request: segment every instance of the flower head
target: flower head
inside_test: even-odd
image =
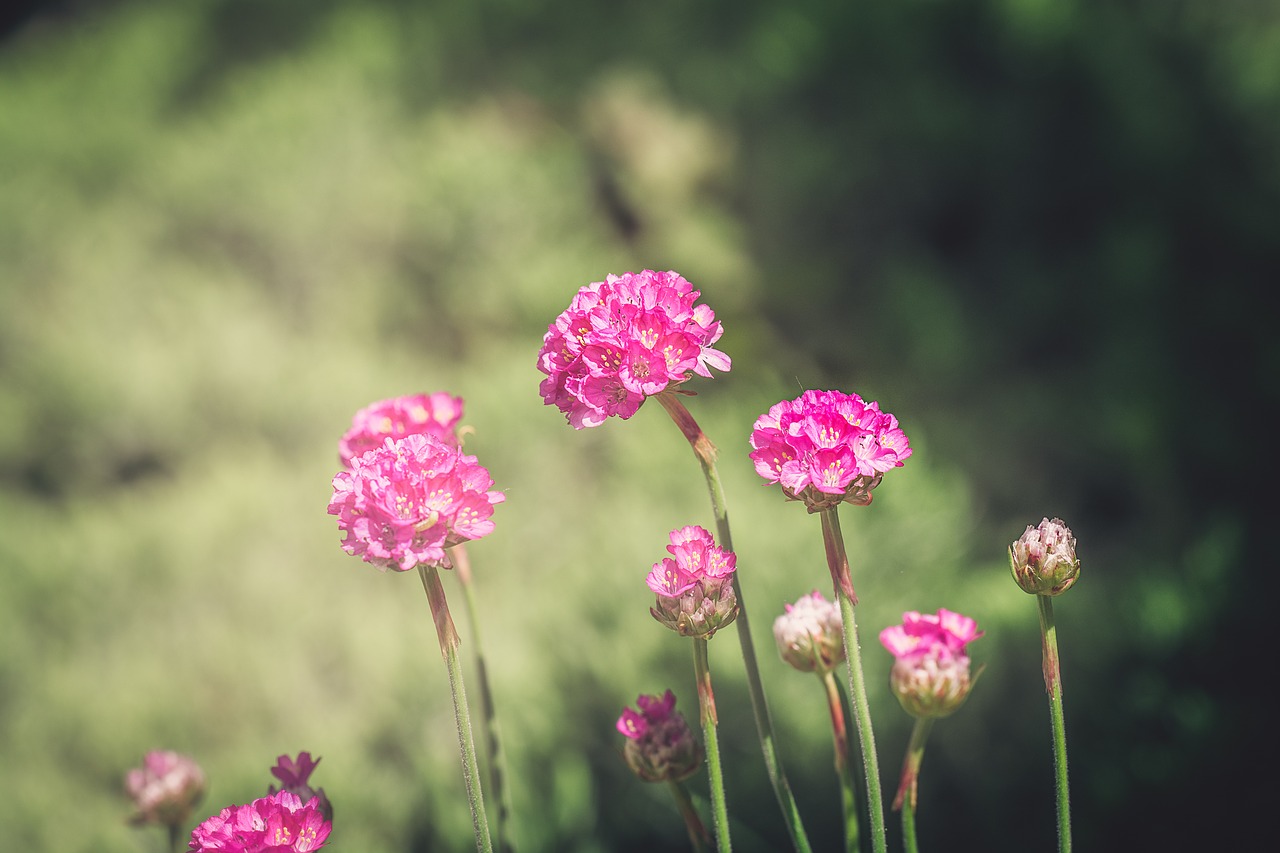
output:
[[[654,564],[646,580],[647,585],[656,595],[656,603],[651,612],[655,619],[681,635],[709,639],[718,630],[734,621],[738,612],[738,603],[732,585],[732,576],[736,568],[736,555],[717,546],[711,534],[700,526],[687,526],[670,533],[670,543],[666,549],[673,555]]]
[[[786,604],[784,613],[775,619],[773,627],[774,636],[782,659],[799,671],[817,673],[824,676],[846,658],[843,635],[843,624],[838,605],[825,599],[816,591],[801,597],[793,604]]]
[[[463,414],[463,399],[441,392],[428,394],[408,395],[376,402],[355,413],[352,426],[339,442],[339,455],[344,466],[349,466],[355,458],[382,445],[386,437],[397,439],[410,434],[422,433],[432,435],[448,445],[455,446],[459,444],[456,427]]]
[[[219,815],[208,818],[193,831],[188,848],[189,853],[308,853],[322,848],[332,829],[332,823],[322,814],[317,797],[304,803],[290,791],[281,791],[248,804],[224,808]]]
[[[125,787],[137,810],[130,820],[136,824],[152,823],[167,826],[182,825],[205,793],[206,781],[200,766],[190,757],[168,750],[155,750],[145,753],[142,767],[129,770],[125,776]]]
[[[317,758],[313,760],[309,752],[299,752],[296,760],[291,758],[286,754],[278,757],[276,766],[272,767],[270,771],[281,783],[281,788],[277,789],[274,785],[269,786],[267,794],[273,794],[280,790],[288,791],[304,802],[316,797],[325,820],[333,821],[333,807],[322,788],[312,788],[309,783],[309,778],[321,759]]]
[[[680,781],[695,773],[701,761],[701,751],[688,724],[682,715],[674,711],[676,697],[668,689],[663,696],[640,695],[637,699],[638,711],[626,707],[616,724],[617,730],[627,738],[624,747],[624,757],[631,769],[643,780],[652,782],[665,781]]]
[[[788,500],[802,500],[811,513],[845,502],[863,506],[872,502],[871,490],[879,484],[885,472],[902,465],[912,452],[907,437],[892,414],[882,412],[876,402],[867,402],[857,395],[833,391],[809,390],[795,400],[779,402],[755,422],[750,440],[756,472],[770,483],[780,483]]]
[[[724,331],[709,306],[693,304],[700,295],[679,273],[646,271],[609,276],[580,289],[567,308],[549,327],[538,355],[538,369],[546,375],[539,388],[545,404],[557,406],[575,429],[597,426],[610,416],[631,418],[645,399],[686,381],[693,373],[710,378],[710,368],[728,372],[731,358],[712,347]]]
[[[444,548],[488,535],[494,526],[490,519],[494,506],[506,498],[501,492],[489,490],[493,484],[488,471],[477,463],[476,459],[428,434],[411,434],[399,439],[386,438],[381,446],[353,459],[350,467],[335,476],[327,513],[338,516],[339,527],[346,535],[342,549],[382,569],[406,571],[420,565],[449,566]]]
[[[1076,554],[1076,540],[1071,531],[1060,519],[1045,519],[1037,526],[1028,526],[1022,536],[1009,547],[1011,571],[1015,581],[1026,593],[1051,596],[1059,595],[1075,584],[1079,574],[1080,564]]]
[[[983,636],[973,619],[941,608],[936,615],[908,612],[903,614],[903,623],[886,628],[880,634],[880,641],[896,659],[890,678],[893,691],[906,711],[917,718],[948,716],[963,704],[976,677],[971,678],[967,644]]]

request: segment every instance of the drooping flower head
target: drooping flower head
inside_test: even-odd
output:
[[[493,530],[492,511],[506,496],[491,489],[493,482],[487,470],[459,449],[426,434],[412,434],[400,439],[386,438],[381,446],[353,459],[349,468],[335,475],[327,513],[338,516],[339,528],[347,534],[341,548],[382,569],[408,570],[420,565],[449,566],[444,548],[483,537]]]
[[[890,678],[893,691],[906,711],[916,717],[941,717],[951,714],[965,701],[974,680],[970,675],[970,659],[967,654],[967,644],[983,636],[974,619],[941,608],[936,614],[904,613],[902,624],[888,627],[880,633],[880,642],[896,659]]]
[[[203,771],[194,759],[176,752],[165,750],[155,750],[145,753],[141,767],[129,770],[124,777],[125,788],[137,809],[129,822],[136,824],[155,824],[172,827],[182,825],[205,793],[206,781]]]
[[[726,373],[732,364],[728,355],[712,347],[724,331],[709,306],[693,304],[701,294],[678,273],[646,271],[609,276],[580,289],[567,308],[549,327],[538,356],[538,369],[546,375],[539,388],[545,404],[557,406],[575,429],[597,426],[609,417],[631,418],[646,398],[688,380],[692,374],[711,378],[710,367]]]
[[[323,788],[312,788],[309,783],[310,776],[321,759],[317,758],[313,760],[309,752],[305,751],[299,753],[295,760],[286,754],[278,756],[277,763],[270,771],[282,785],[278,789],[274,784],[268,787],[268,794],[274,794],[281,790],[290,792],[305,802],[316,798],[320,809],[326,820],[333,821],[333,808]]]
[[[339,455],[343,466],[349,466],[353,459],[382,445],[386,437],[397,439],[410,434],[429,434],[452,446],[460,444],[455,429],[463,414],[463,399],[443,392],[409,395],[375,402],[357,412],[353,418],[352,426],[339,442]]]
[[[774,620],[773,631],[781,658],[799,671],[826,675],[846,658],[842,618],[837,603],[826,600],[817,590],[801,597],[793,604],[786,604],[784,613]]]
[[[701,750],[685,718],[674,710],[676,698],[668,689],[663,696],[641,695],[637,698],[638,711],[626,707],[616,724],[617,730],[627,738],[624,747],[624,757],[631,769],[644,781],[681,781],[696,772],[701,762]]]
[[[1076,555],[1076,540],[1071,531],[1061,520],[1044,518],[1038,526],[1028,526],[1020,538],[1011,545],[1009,551],[1011,570],[1015,582],[1027,593],[1050,596],[1059,595],[1074,585],[1079,575],[1080,563]]]
[[[831,507],[843,501],[864,506],[872,502],[871,490],[879,484],[885,472],[902,465],[913,451],[895,416],[879,409],[877,402],[867,402],[857,395],[834,391],[809,390],[794,400],[777,403],[756,421],[750,438],[752,459],[758,474],[770,483],[780,483],[787,499],[804,501],[810,513]]]
[[[316,797],[304,804],[297,796],[287,791],[281,791],[248,804],[224,808],[219,815],[208,818],[193,831],[188,848],[189,853],[306,853],[323,848],[333,825],[323,815]]]
[[[732,587],[732,576],[736,568],[736,555],[717,546],[711,534],[699,526],[687,526],[670,532],[668,549],[672,556],[655,563],[645,582],[656,595],[656,603],[651,612],[655,619],[683,636],[709,639],[719,629],[733,622],[738,612],[737,599]]]

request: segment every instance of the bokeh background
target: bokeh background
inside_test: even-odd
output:
[[[1076,837],[1080,849],[1222,849],[1251,840],[1277,789],[1254,770],[1271,762],[1268,646],[1276,557],[1261,539],[1280,364],[1270,294],[1280,277],[1280,6],[1256,2],[953,0],[862,3],[316,0],[90,1],[11,6],[0,46],[0,850],[159,851],[162,834],[127,827],[121,775],[157,746],[195,755],[211,778],[204,814],[263,793],[275,755],[309,749],[338,814],[332,849],[367,853],[471,847],[445,672],[417,578],[377,572],[343,553],[327,504],[338,439],[356,409],[385,396],[444,389],[465,397],[472,450],[507,493],[493,536],[471,547],[491,675],[514,778],[515,840],[521,850],[675,850],[687,843],[666,791],[629,776],[612,723],[637,694],[673,688],[694,715],[690,647],[650,619],[643,577],[676,525],[712,522],[697,463],[659,407],[577,434],[537,396],[540,336],[581,285],[627,269],[678,269],[723,319],[733,372],[696,383],[692,410],[720,448],[743,585],[785,763],[816,849],[838,848],[838,804],[820,684],[777,661],[769,627],[784,602],[828,584],[817,521],[758,481],[746,456],[750,423],[771,404],[812,387],[857,391],[900,416],[917,452],[880,487],[873,507],[842,513],[855,573],[884,783],[892,793],[910,724],[885,689],[890,662],[874,635],[908,608],[973,614],[988,633],[971,651],[987,669],[968,705],[933,731],[921,786],[921,846],[994,851],[1049,849],[1054,844],[1051,753],[1034,603],[1009,581],[1004,550],[1029,522],[1060,515],[1077,533],[1084,577],[1058,604]],[[743,851],[784,849],[786,836],[759,759],[733,631],[711,643],[734,840]]]

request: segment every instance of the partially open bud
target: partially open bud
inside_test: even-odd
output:
[[[617,723],[617,728],[627,739],[624,748],[624,757],[628,765],[642,780],[651,782],[682,781],[697,771],[702,759],[702,751],[684,717],[674,710],[676,698],[668,689],[662,697],[641,694],[637,699],[638,711],[626,707]]]
[[[1009,553],[1012,576],[1021,589],[1030,594],[1056,596],[1070,588],[1078,578],[1080,564],[1076,554],[1076,540],[1071,531],[1061,520],[1044,518],[1038,526],[1029,526],[1019,539],[1010,546]]]
[[[270,771],[281,783],[280,789],[270,784],[267,794],[271,795],[283,790],[294,794],[305,803],[316,797],[317,805],[325,820],[332,822],[333,818],[333,806],[322,788],[313,788],[309,782],[311,774],[321,759],[312,759],[310,752],[299,752],[296,760],[286,754],[278,756],[277,763]]]
[[[194,807],[204,795],[206,783],[204,773],[194,759],[175,752],[164,750],[153,750],[145,754],[142,767],[129,770],[125,777],[125,787],[137,810],[129,822],[137,824],[151,823],[175,828],[185,823]]]
[[[963,704],[976,677],[970,676],[970,660],[966,652],[967,643],[982,636],[974,620],[941,608],[936,615],[904,612],[903,624],[887,628],[879,634],[881,642],[896,658],[890,677],[891,686],[904,710],[916,718],[938,718],[951,714]]]
[[[820,675],[825,675],[845,659],[842,618],[837,605],[824,599],[819,592],[815,591],[798,599],[795,604],[786,604],[784,613],[775,619],[773,631],[780,654],[784,661],[801,672],[815,672]]]
[[[688,526],[671,532],[668,550],[673,556],[654,564],[645,582],[656,595],[655,605],[649,610],[656,620],[683,636],[708,639],[719,629],[733,622],[738,613],[738,602],[732,586],[732,577],[736,567],[736,556],[716,546],[711,534],[699,526]]]

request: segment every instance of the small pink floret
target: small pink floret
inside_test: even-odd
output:
[[[408,395],[375,402],[355,413],[352,426],[339,442],[339,456],[344,466],[349,466],[353,459],[380,446],[387,437],[398,439],[410,434],[423,433],[433,435],[444,443],[454,446],[458,446],[457,425],[463,414],[463,399],[441,391],[428,394]]]

